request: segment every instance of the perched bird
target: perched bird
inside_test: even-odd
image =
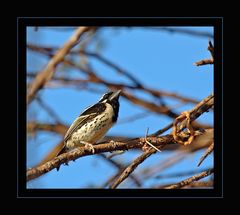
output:
[[[122,90],[119,90],[115,92],[110,91],[104,94],[97,103],[87,108],[77,117],[68,130],[64,138],[64,145],[60,152],[57,155],[57,156],[70,150],[80,146],[84,146],[84,142],[92,144],[95,144],[103,138],[107,132],[116,122],[118,117],[119,107],[119,97]],[[59,170],[59,168],[56,169]]]

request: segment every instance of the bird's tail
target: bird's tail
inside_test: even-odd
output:
[[[42,161],[35,166],[36,167],[40,166],[56,157],[56,156],[60,156],[59,155],[66,152],[66,150],[64,142],[63,141],[57,145],[46,155]],[[60,167],[58,167],[57,170],[58,171]]]

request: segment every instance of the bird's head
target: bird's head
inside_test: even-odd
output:
[[[119,98],[121,91],[122,90],[119,90],[115,92],[111,91],[106,93],[100,98],[99,103],[107,103],[111,105],[114,111],[116,119],[117,120],[119,109],[120,104],[119,103]]]
[[[111,104],[113,102],[118,102],[121,91],[122,90],[119,90],[115,92],[111,91],[106,93],[100,98],[99,102],[104,103],[109,103]]]

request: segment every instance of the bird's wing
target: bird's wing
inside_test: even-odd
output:
[[[103,112],[106,108],[105,104],[101,103],[97,103],[97,104],[91,106],[85,109],[80,115],[72,124],[68,130],[64,138],[64,142],[65,142],[69,139],[71,135],[89,120],[93,118],[99,114],[99,113]]]
[[[79,115],[81,116],[77,117],[68,130],[64,138],[64,142],[66,142],[70,137],[73,133],[74,132],[80,128],[83,124],[90,119],[91,119],[97,115],[96,113],[90,113],[92,114],[83,115]]]

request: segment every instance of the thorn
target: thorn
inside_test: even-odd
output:
[[[147,139],[149,128],[147,128],[145,138],[145,142],[153,148],[159,152],[161,152],[161,150],[160,150],[149,142]]]

